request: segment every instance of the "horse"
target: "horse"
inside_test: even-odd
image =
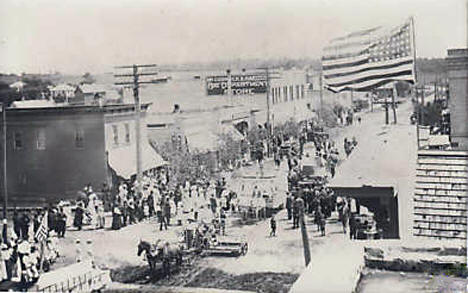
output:
[[[150,269],[151,273],[154,272],[155,267],[159,257],[157,249],[158,242],[154,245],[153,245],[146,241],[142,240],[140,240],[140,241],[137,248],[137,255],[140,256],[143,252],[145,253],[145,257],[148,262]]]
[[[163,272],[165,276],[169,276],[170,272],[171,262],[175,262],[176,267],[179,268],[182,264],[182,260],[183,252],[182,247],[175,244],[171,244],[167,242],[163,243],[159,239],[154,245],[148,242],[141,239],[138,245],[137,255],[140,256],[144,252],[150,268],[152,274],[155,270],[157,262],[162,262],[163,268]]]

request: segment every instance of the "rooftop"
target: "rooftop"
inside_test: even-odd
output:
[[[8,115],[27,115],[50,114],[61,114],[66,115],[72,114],[95,113],[104,113],[127,112],[131,112],[135,110],[135,104],[119,104],[117,105],[106,105],[101,107],[97,106],[81,106],[83,105],[75,106],[42,106],[38,105],[34,107],[8,108],[7,111]],[[151,103],[141,104],[141,111],[146,112]],[[31,102],[29,101],[21,101],[24,102]],[[38,102],[36,101],[30,101],[33,102]]]

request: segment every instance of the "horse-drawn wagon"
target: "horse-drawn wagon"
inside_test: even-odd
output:
[[[248,244],[246,239],[244,236],[226,235],[219,235],[214,228],[204,224],[200,229],[191,227],[187,228],[184,232],[183,241],[188,253],[192,251],[198,253],[203,256],[214,255],[240,256],[246,254],[248,250]]]
[[[239,236],[217,236],[215,240],[210,243],[207,247],[203,249],[202,254],[205,255],[219,255],[238,256],[245,255],[248,250],[248,244],[245,237]]]

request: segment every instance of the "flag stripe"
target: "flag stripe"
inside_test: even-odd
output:
[[[47,238],[48,234],[48,216],[47,212],[46,212],[41,221],[40,227],[38,229],[35,235],[35,236],[38,241],[42,241]]]
[[[368,57],[366,57],[362,59],[358,59],[357,61],[355,61],[347,63],[337,63],[330,65],[323,66],[323,69],[324,71],[334,69],[345,68],[350,67],[357,66],[368,63]],[[325,64],[327,63],[322,63]]]
[[[322,61],[328,61],[342,59],[352,57],[356,57],[364,55],[369,53],[369,48],[367,48],[363,50],[358,52],[345,53],[336,55],[332,55],[326,56],[322,58]]]
[[[366,71],[359,73],[354,74],[341,77],[331,78],[332,79],[327,79],[327,84],[332,84],[349,83],[354,81],[359,82],[359,79],[360,80],[364,78],[371,78],[374,76],[391,74],[395,72],[398,72],[408,70],[412,70],[413,67],[412,64],[405,64],[407,65],[392,66],[388,68],[376,70]]]
[[[335,92],[340,92],[346,90],[362,91],[371,90],[393,81],[400,80],[412,82],[414,81],[412,73],[405,72],[399,76],[395,76],[395,78],[384,77],[384,78],[370,80],[359,83],[349,84],[339,87],[331,87],[327,85],[328,88]]]
[[[337,93],[344,91],[351,90],[359,92],[366,92],[383,86],[387,84],[396,81],[393,79],[383,79],[381,80],[377,80],[371,84],[365,85],[363,85],[359,87],[351,87],[333,88],[325,87],[325,88],[332,92]],[[398,81],[406,81],[410,83],[414,83],[414,81],[413,76],[408,76],[407,78],[401,77],[398,78]]]
[[[367,68],[371,68],[379,66],[394,65],[404,61],[412,61],[412,57],[404,57],[406,58],[401,58],[397,60],[390,60],[377,62],[373,62],[369,65],[369,59],[367,63],[356,66],[351,67],[328,70],[325,73],[325,75],[332,75],[341,73],[345,74],[351,72],[356,71]]]
[[[351,48],[362,47],[366,47],[371,44],[370,40],[362,40],[360,41],[352,42],[330,45],[323,48],[324,51],[332,51],[340,49],[345,49],[351,47]]]
[[[389,78],[398,77],[396,76],[405,75],[411,75],[412,73],[412,69],[408,70],[407,70],[385,74],[373,75],[364,77],[359,79],[346,81],[344,82],[331,84],[327,84],[328,86],[335,87],[340,87],[352,84],[355,84],[367,81],[370,81],[374,79]]]
[[[327,75],[324,76],[324,78],[329,79],[334,79],[332,78],[347,76],[363,72],[374,70],[379,70],[391,68],[397,66],[411,64],[413,64],[412,60],[407,60],[395,63],[376,66],[370,67],[366,66],[354,67],[359,69],[349,71],[342,71],[344,70],[336,71],[340,73],[334,73]],[[350,68],[353,69],[355,68]]]

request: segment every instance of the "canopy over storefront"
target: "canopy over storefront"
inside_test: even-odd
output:
[[[110,166],[117,174],[119,176],[125,179],[129,179],[129,178],[137,173],[136,166],[136,144],[131,145],[110,150],[109,151],[108,161]],[[168,163],[147,143],[143,143],[142,148],[141,146],[142,170],[143,172],[166,165]]]
[[[204,132],[201,132],[186,134],[187,142],[190,152],[197,151],[202,153],[211,152],[215,152],[219,147],[219,143],[218,138],[219,137],[208,131]]]

